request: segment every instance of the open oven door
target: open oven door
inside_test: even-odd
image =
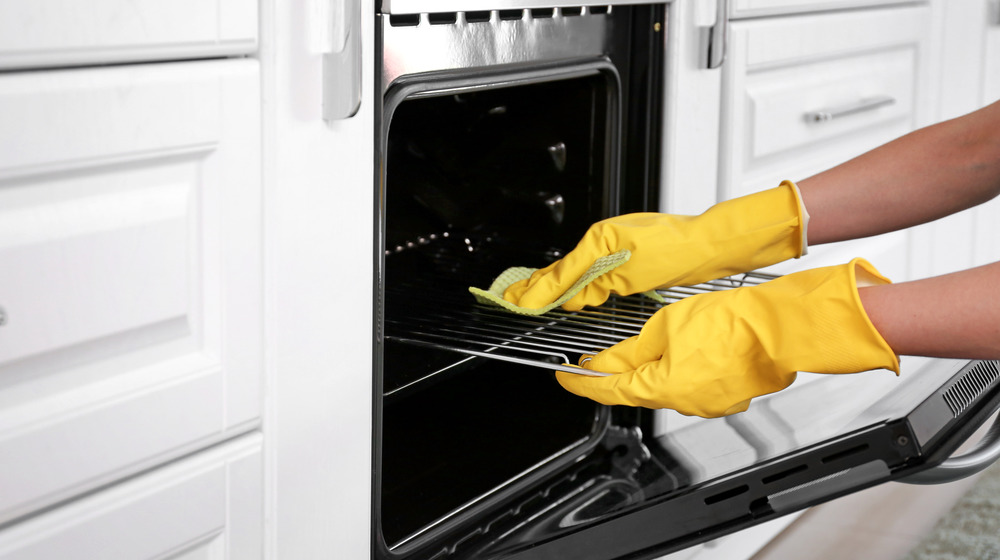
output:
[[[609,442],[593,469],[590,485],[562,498],[549,500],[549,508],[520,526],[496,533],[490,544],[473,554],[478,558],[555,559],[654,558],[885,482],[898,481],[926,484],[948,482],[981,471],[1000,456],[1000,424],[994,425],[979,445],[963,457],[947,457],[1000,408],[1000,363],[993,361],[965,361],[904,357],[901,377],[884,370],[844,376],[800,374],[800,380],[785,391],[755,400],[749,411],[720,419],[698,420],[661,436],[643,438],[634,430],[609,430]]]
[[[488,518],[444,548],[440,558],[513,559],[652,559],[885,482],[942,483],[968,476],[991,465],[1000,455],[1000,424],[995,425],[973,451],[961,457],[947,458],[1000,408],[1000,361],[949,360],[903,356],[899,377],[886,369],[847,375],[799,374],[797,381],[783,391],[757,398],[746,412],[715,419],[668,417],[665,430],[652,431],[647,410],[628,407],[601,407],[603,423],[595,444],[581,448],[575,457],[491,508]],[[534,409],[551,407],[550,401],[531,401],[524,391],[533,391],[513,376],[511,367],[525,368],[529,379],[550,378],[542,369],[592,373],[571,365],[585,344],[596,345],[582,354],[591,354],[642,327],[645,315],[660,307],[642,298],[613,296],[604,306],[573,312],[555,310],[538,317],[504,315],[503,311],[470,304],[468,317],[451,304],[441,314],[425,307],[404,323],[418,325],[409,332],[393,334],[411,344],[432,346],[511,368],[476,375],[515,389],[504,400],[527,407],[515,416],[528,418]],[[658,291],[667,302],[703,292],[723,290],[767,281],[771,276],[751,273],[702,285]],[[503,464],[513,459],[511,445],[531,446],[529,432],[546,433],[550,421],[525,427],[494,461]],[[440,336],[448,328],[462,335]],[[515,420],[507,414],[501,424]]]

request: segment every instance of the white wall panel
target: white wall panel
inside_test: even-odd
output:
[[[362,33],[362,96],[359,114],[349,119],[325,123],[322,108],[324,71],[322,55],[311,53],[307,39],[311,21],[303,3],[264,0],[261,56],[264,64],[265,156],[268,304],[267,309],[269,402],[267,419],[268,501],[275,522],[268,527],[269,557],[277,559],[320,558],[366,559],[372,547],[370,534],[373,373],[373,268],[375,245],[375,119],[379,105],[372,90],[374,82],[374,34]],[[369,0],[359,2],[363,30],[374,29],[374,4]]]

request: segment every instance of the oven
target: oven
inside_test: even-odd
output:
[[[540,317],[515,317],[476,302],[467,288],[485,286],[509,266],[540,267],[561,257],[594,221],[623,212],[659,209],[664,47],[669,11],[665,4],[461,3],[427,0],[384,0],[376,20],[378,114],[375,210],[377,214],[373,407],[372,552],[378,559],[549,558],[654,558],[889,480],[938,482],[975,472],[996,457],[989,445],[961,458],[945,458],[1000,406],[1000,367],[997,363],[904,358],[901,378],[884,371],[850,376],[805,375],[786,391],[756,400],[750,411],[729,417],[662,426],[654,411],[599,405],[561,390],[551,371],[578,371],[576,359],[632,335],[661,303],[639,298],[616,298],[603,307],[575,313],[556,311]],[[768,281],[766,274],[750,274],[661,293],[667,302],[694,294]]]

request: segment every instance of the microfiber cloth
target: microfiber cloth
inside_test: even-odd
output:
[[[567,302],[586,286],[599,277],[614,269],[628,261],[631,255],[628,249],[598,258],[584,274],[565,292],[552,303],[537,309],[521,307],[502,298],[507,288],[516,282],[529,278],[537,269],[522,267],[512,267],[501,273],[493,282],[487,291],[471,286],[469,290],[479,303],[496,305],[515,313],[527,315],[541,315]],[[643,294],[661,303],[666,301],[654,291],[650,291]]]

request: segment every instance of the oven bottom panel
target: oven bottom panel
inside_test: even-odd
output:
[[[573,461],[602,428],[600,409],[595,403],[568,393],[559,386],[552,373],[480,359],[473,367],[448,381],[420,387],[420,394],[385,403],[382,423],[381,524],[382,534],[389,548],[404,543],[411,537],[486,500],[499,489],[527,478],[543,463],[549,466]]]

